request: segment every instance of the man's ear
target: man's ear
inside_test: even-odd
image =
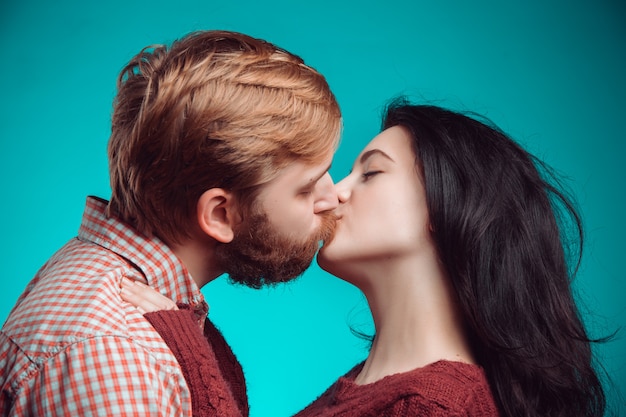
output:
[[[220,188],[213,188],[204,192],[199,199],[197,205],[197,211],[198,223],[202,231],[207,235],[222,243],[229,243],[234,238],[234,226],[239,220],[236,201],[232,193]]]

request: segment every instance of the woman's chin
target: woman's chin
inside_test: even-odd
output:
[[[353,262],[349,262],[349,258],[345,258],[347,254],[342,248],[335,239],[332,241],[324,244],[318,252],[316,260],[321,269],[343,280],[345,275],[349,275],[354,266]]]
[[[328,242],[323,245],[320,249],[317,255],[316,259],[319,266],[324,270],[328,272],[332,273],[333,266],[335,263],[332,257],[332,251],[330,242]]]

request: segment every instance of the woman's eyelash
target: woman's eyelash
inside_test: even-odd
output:
[[[368,179],[382,172],[380,171],[367,171],[362,174],[362,177],[367,180]]]

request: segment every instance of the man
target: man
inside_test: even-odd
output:
[[[320,242],[331,234],[333,222],[327,215],[337,206],[337,197],[328,170],[339,139],[342,122],[338,105],[324,78],[297,57],[269,43],[237,33],[212,31],[193,33],[170,45],[145,48],[120,73],[113,115],[109,152],[112,195],[109,202],[89,196],[78,236],[66,244],[40,270],[16,303],[0,334],[0,409],[3,415],[61,415],[170,416],[191,415],[191,395],[178,363],[167,345],[140,312],[120,298],[122,278],[146,284],[196,313],[196,324],[204,329],[216,364],[208,371],[215,382],[211,389],[217,402],[216,415],[246,415],[248,411],[241,368],[221,336],[206,317],[207,307],[199,288],[225,272],[233,281],[255,287],[285,281],[300,275],[312,260]]]

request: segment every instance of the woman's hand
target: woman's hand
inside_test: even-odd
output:
[[[142,314],[163,310],[178,310],[176,303],[170,299],[162,295],[154,289],[138,281],[132,281],[124,277],[121,282],[120,291],[120,295],[123,300],[135,306]]]

